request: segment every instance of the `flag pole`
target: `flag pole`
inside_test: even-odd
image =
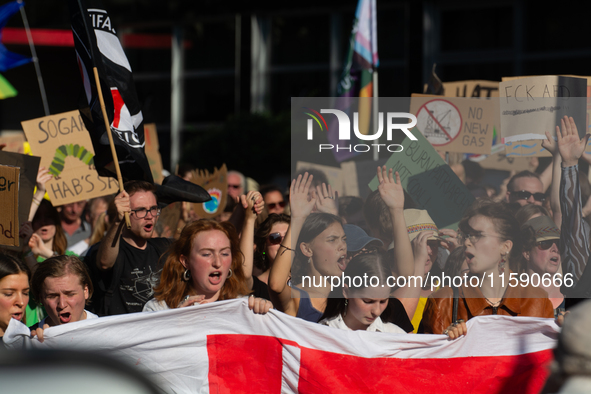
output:
[[[98,72],[97,67],[93,67],[93,70],[98,93],[101,108],[105,125],[106,131],[108,137],[114,164],[119,185],[120,192],[124,192],[124,187],[121,172],[112,134],[104,100],[103,96]],[[129,212],[125,212],[125,218],[127,229],[131,227]]]
[[[39,64],[31,34],[30,29],[24,8],[24,4],[20,6],[20,11],[29,44],[36,73],[39,86],[44,109],[45,117],[50,115],[46,94],[42,77]],[[20,0],[17,2],[21,5],[24,1]]]
[[[373,79],[373,116],[373,120],[374,130],[377,130],[378,124],[378,119],[379,115],[378,108],[378,73],[377,68],[374,68],[372,75]],[[378,162],[379,158],[379,151],[374,149],[373,156],[373,160]]]

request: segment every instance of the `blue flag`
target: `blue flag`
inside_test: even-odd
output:
[[[17,67],[32,61],[32,58],[8,51],[5,46],[0,43],[0,72],[3,72],[12,68]],[[19,11],[24,4],[23,2],[14,1],[0,7],[0,41],[2,34],[2,30],[5,26],[9,18],[14,14]]]

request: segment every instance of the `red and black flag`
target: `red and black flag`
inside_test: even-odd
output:
[[[144,149],[145,145],[143,119],[140,105],[133,80],[131,67],[123,50],[109,15],[98,0],[68,0],[73,34],[78,63],[84,85],[84,97],[81,101],[80,112],[91,137],[95,153],[94,163],[100,175],[116,177],[111,151],[100,104],[93,71],[93,67],[97,68],[103,95],[123,180],[144,180],[154,183]]]

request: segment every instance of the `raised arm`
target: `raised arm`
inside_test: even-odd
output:
[[[549,132],[546,132],[546,140],[542,141],[542,146],[552,154],[553,158],[551,165],[551,169],[552,177],[551,181],[550,198],[553,219],[558,228],[561,229],[562,219],[562,215],[560,205],[560,192],[561,170],[562,158],[558,150],[558,144],[550,134]]]
[[[253,278],[252,278],[254,254],[254,229],[257,216],[262,210],[264,206],[264,202],[261,194],[257,191],[251,191],[246,195],[242,195],[240,198],[241,205],[245,210],[245,217],[243,224],[240,240],[240,247],[241,251],[244,256],[243,268],[248,288],[252,290],[253,284]]]
[[[114,200],[117,210],[117,215],[101,242],[97,253],[96,262],[98,268],[102,270],[107,270],[113,267],[117,259],[119,251],[119,244],[125,224],[124,219],[124,214],[131,211],[129,194],[125,191],[123,191],[116,196]]]
[[[32,203],[30,209],[28,220],[32,221],[42,200],[44,197],[46,190],[46,182],[51,180],[52,176],[45,167],[40,167],[37,174],[36,183],[36,191],[33,197]]]
[[[291,221],[285,236],[274,261],[270,268],[268,283],[271,300],[277,309],[293,316],[297,315],[297,307],[295,299],[291,297],[291,288],[287,285],[287,281],[290,275],[293,260],[295,256],[295,250],[298,238],[303,225],[306,219],[316,204],[316,200],[312,200],[308,201],[308,192],[313,178],[306,173],[291,182],[290,193]]]
[[[396,172],[396,180],[394,180],[392,168],[388,171],[384,165],[383,168],[378,167],[377,171],[377,175],[379,183],[378,189],[381,197],[388,208],[392,222],[395,262],[395,267],[399,276],[410,276],[414,274],[414,264],[412,248],[408,234],[404,217],[404,192],[398,172]]]
[[[582,274],[589,256],[589,227],[582,215],[582,205],[580,188],[578,176],[578,161],[587,145],[589,133],[580,140],[574,119],[565,117],[561,120],[562,132],[558,125],[556,130],[558,147],[562,160],[562,175],[560,193],[560,201],[562,214],[561,243],[564,251],[562,260],[563,274],[572,274],[576,283]]]

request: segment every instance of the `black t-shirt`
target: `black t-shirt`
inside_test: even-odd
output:
[[[104,289],[114,289],[109,303],[108,308],[98,309],[94,312],[100,315],[113,315],[138,312],[142,311],[143,307],[154,295],[154,287],[158,284],[165,256],[161,257],[173,241],[165,238],[149,239],[145,249],[139,249],[132,246],[121,238],[119,252],[115,265],[111,269],[103,271],[96,269],[96,255],[98,247],[94,249],[87,260],[87,264],[93,274],[93,284],[99,281]],[[99,299],[95,301],[93,296],[93,306],[102,305],[103,300]],[[113,277],[118,274],[119,280],[117,284],[112,283]],[[103,297],[104,293],[97,292],[97,297]]]
[[[393,323],[408,333],[413,331],[414,328],[410,320],[402,303],[398,299],[394,298],[390,298],[388,306],[389,310],[388,316],[382,316],[382,320],[385,322]]]

